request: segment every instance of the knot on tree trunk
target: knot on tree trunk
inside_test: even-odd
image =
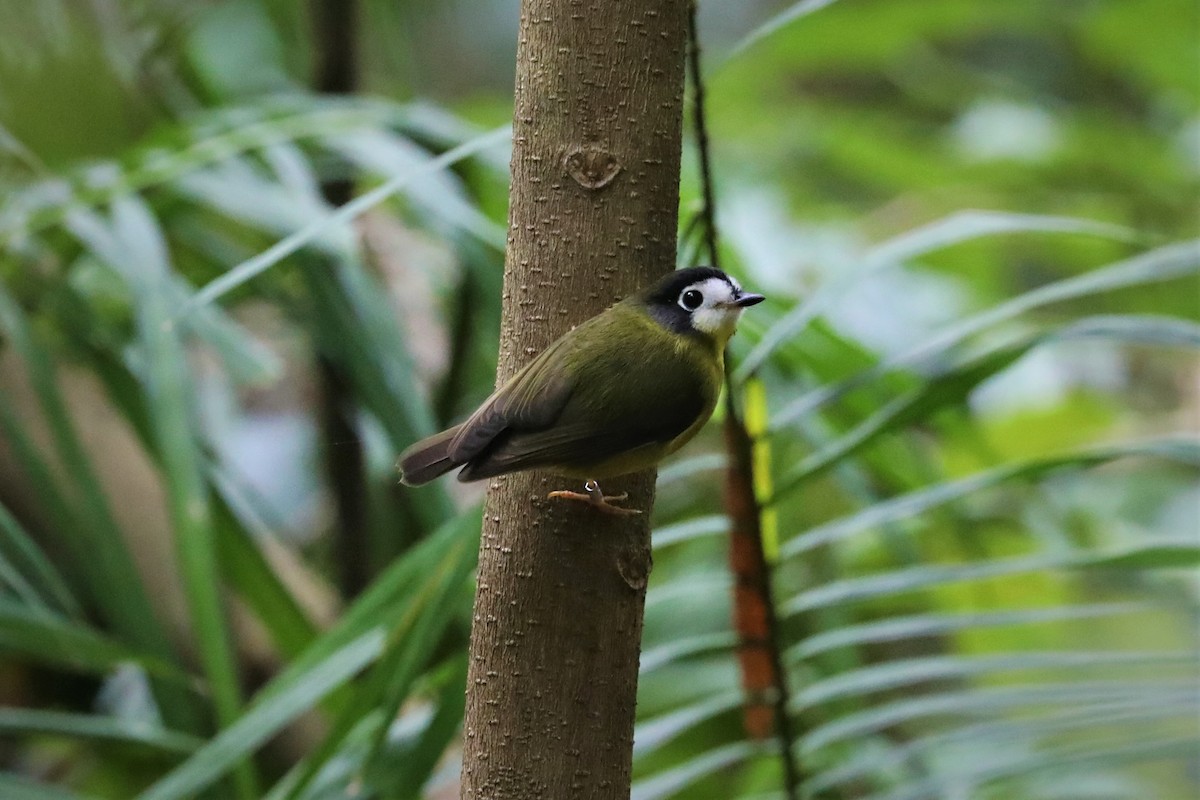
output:
[[[568,152],[564,160],[564,166],[569,175],[584,188],[598,190],[610,184],[621,170],[622,165],[614,154],[596,145],[576,146]]]

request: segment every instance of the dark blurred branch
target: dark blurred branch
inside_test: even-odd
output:
[[[358,0],[315,0],[313,5],[315,61],[314,78],[315,89],[322,93],[349,94],[357,91],[359,80],[357,50]]]
[[[799,798],[800,772],[795,753],[795,737],[788,712],[790,693],[780,649],[778,622],[773,597],[770,566],[765,556],[762,537],[761,510],[755,491],[753,440],[738,413],[730,369],[726,370],[724,433],[729,456],[724,497],[730,524],[730,567],[734,577],[734,626],[739,638],[738,654],[745,694],[744,725],[748,735],[761,740],[771,734],[772,726],[779,742],[786,794],[792,800]],[[705,89],[701,71],[695,0],[690,3],[688,18],[688,66],[693,89],[692,117],[700,167],[703,205],[699,215],[710,265],[720,267],[711,162],[705,112]]]
[[[462,395],[466,378],[470,351],[473,344],[477,321],[476,311],[481,300],[476,277],[468,266],[463,272],[455,297],[453,316],[454,323],[451,330],[451,346],[447,372],[438,389],[434,404],[439,426],[449,427],[456,404]]]
[[[697,144],[697,149],[701,172],[701,185],[703,205],[699,216],[702,220],[703,232],[711,266],[720,268],[712,177],[705,110],[705,89],[701,73],[699,40],[698,41],[696,0],[689,3],[688,26],[688,68],[693,89],[692,118]]]
[[[355,420],[357,406],[352,385],[338,365],[326,355],[318,355],[321,394],[320,416],[326,472],[334,498],[337,521],[334,549],[339,576],[339,586],[344,597],[354,597],[367,585],[370,575],[366,481],[364,447]],[[359,77],[357,51],[358,5],[356,0],[315,0],[313,7],[313,42],[315,50],[314,86],[321,93],[350,94],[356,91]],[[322,184],[322,193],[329,204],[340,207],[353,197],[353,181],[344,179],[327,181]]]

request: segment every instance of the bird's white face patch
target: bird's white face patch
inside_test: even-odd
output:
[[[731,337],[743,309],[735,304],[740,287],[720,278],[709,278],[692,284],[682,291],[677,300],[679,306],[691,314],[692,327],[722,342]]]

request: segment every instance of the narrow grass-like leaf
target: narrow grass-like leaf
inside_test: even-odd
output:
[[[746,50],[802,17],[812,14],[832,4],[835,0],[798,0],[793,5],[780,12],[745,36],[734,46],[726,57],[726,60],[731,59]]]
[[[385,293],[358,260],[349,258],[335,263],[318,262],[306,265],[305,277],[316,301],[314,313],[319,321],[328,325],[318,330],[318,339],[326,350],[333,354],[354,380],[366,403],[376,414],[395,444],[405,446],[414,439],[432,432],[435,426],[431,409],[421,398],[412,364],[404,348],[396,346],[405,336],[385,298]]]
[[[366,779],[382,796],[395,797],[399,800],[417,800],[427,795],[423,790],[447,750],[459,735],[465,707],[465,694],[463,690],[467,675],[466,659],[455,656],[450,667],[439,676],[441,687],[435,702],[436,709],[421,732],[412,740],[396,745],[390,744],[374,756],[365,769]]]
[[[1106,769],[1126,764],[1169,759],[1193,759],[1200,746],[1200,737],[1194,735],[1141,739],[1120,746],[1059,749],[1016,761],[1002,758],[998,764],[982,766],[969,776],[973,785],[981,789],[987,785],[1006,778],[1018,776],[1027,777],[1042,771],[1069,772],[1072,768],[1087,767]],[[907,785],[898,790],[870,795],[863,800],[920,800],[944,789],[947,783],[953,782],[939,776]]]
[[[469,574],[475,566],[476,549],[465,545],[428,577],[428,585],[412,600],[416,615],[411,626],[393,631],[390,635],[391,643],[364,689],[364,706],[381,707],[387,720],[395,718],[408,697],[423,668],[434,654],[438,643],[456,618],[457,609],[463,608],[470,595]],[[381,730],[374,744],[372,758],[382,746],[385,733]]]
[[[25,577],[22,572],[4,552],[4,548],[0,548],[0,597],[11,595],[20,601],[23,605],[48,611],[49,607],[43,597]],[[0,532],[4,532],[4,527],[0,523]],[[0,506],[0,517],[5,512]]]
[[[869,417],[849,431],[800,462],[778,479],[773,500],[782,497],[828,470],[838,466],[851,456],[887,434],[900,429],[919,419],[925,419],[938,409],[963,402],[970,391],[980,383],[1009,366],[1026,351],[1019,348],[1005,348],[948,374],[936,377],[886,403]]]
[[[181,326],[182,330],[209,345],[236,381],[251,384],[260,384],[278,377],[282,369],[278,359],[261,345],[245,330],[231,319],[219,307],[206,307],[188,315]],[[66,214],[65,224],[71,232],[93,255],[119,276],[127,278],[130,270],[126,264],[127,246],[118,233],[97,214],[80,209],[73,209]],[[157,287],[173,318],[189,302],[193,288],[177,274],[169,274]]]
[[[724,468],[726,463],[726,455],[718,453],[711,453],[673,461],[661,468],[658,474],[658,486],[661,487],[691,478],[696,475],[708,472],[715,472]]]
[[[488,219],[476,206],[465,199],[453,173],[442,171],[422,173],[423,179],[406,181],[407,176],[422,170],[433,156],[412,142],[388,132],[377,129],[352,132],[332,139],[330,145],[369,174],[379,174],[402,180],[401,189],[413,204],[425,211],[442,229],[463,230],[491,247],[501,250],[505,247],[506,233],[505,228]]]
[[[0,597],[10,594],[16,597],[24,604],[35,607],[46,608],[45,602],[39,594],[29,583],[15,566],[0,551]]]
[[[940,586],[986,580],[994,578],[1064,569],[1074,569],[1106,561],[1110,553],[1041,553],[1030,556],[951,565],[933,564],[891,570],[860,578],[836,580],[816,588],[799,593],[783,604],[784,613],[789,615],[821,608],[841,606]],[[1164,547],[1189,546],[1189,542],[1182,541],[1174,542],[1153,541],[1121,549],[1120,553],[1134,559],[1138,550],[1157,552]]]
[[[228,624],[222,605],[213,524],[201,453],[196,438],[194,392],[185,349],[171,323],[172,281],[165,243],[157,226],[145,206],[130,196],[113,203],[113,234],[125,253],[121,263],[110,265],[120,271],[135,296],[139,346],[145,363],[143,378],[156,449],[163,474],[183,585],[198,649],[213,696],[217,719],[222,726],[230,724],[240,714],[241,692]],[[257,794],[249,762],[238,771],[237,784],[240,795],[247,800]]]
[[[87,516],[94,524],[76,528],[77,534],[88,537],[79,551],[81,555],[90,552],[93,578],[93,587],[101,604],[106,596],[112,601],[106,605],[113,613],[112,621],[131,635],[145,622],[144,612],[151,608],[145,597],[134,597],[141,587],[136,581],[126,597],[116,585],[127,581],[136,573],[108,504],[56,383],[50,356],[34,339],[27,321],[14,300],[0,287],[0,327],[9,343],[22,358],[53,436],[58,455],[78,485],[80,500],[88,509]],[[43,465],[44,472],[49,476],[50,470]],[[107,585],[105,591],[97,588]]]
[[[772,430],[778,430],[877,378],[901,367],[912,368],[934,363],[948,352],[976,333],[1035,309],[1070,300],[1076,300],[1121,289],[1164,282],[1200,272],[1200,241],[1193,240],[1161,247],[1126,260],[1114,263],[1085,274],[1064,279],[1024,293],[948,327],[917,345],[847,379],[805,394],[777,413],[772,421]]]
[[[391,125],[403,132],[406,136],[432,150],[448,150],[454,146],[473,139],[480,134],[478,127],[449,110],[428,101],[416,100],[405,104],[398,109],[401,116]],[[499,175],[506,175],[509,168],[509,156],[499,148],[481,151],[475,159],[485,164]]]
[[[65,581],[50,561],[3,505],[0,505],[0,559],[4,557],[26,589],[18,593],[28,602],[51,608],[76,618],[83,616],[81,607],[72,594]]]
[[[272,382],[282,375],[283,368],[278,358],[257,341],[239,324],[235,322],[219,307],[209,306],[192,310],[182,327],[183,331],[210,346],[235,382],[251,385],[260,385]],[[192,286],[176,276],[164,289],[169,293],[173,315],[188,305],[194,290]]]
[[[844,698],[860,699],[870,694],[935,681],[957,681],[1002,673],[1042,670],[1065,670],[1076,673],[1125,667],[1192,665],[1195,660],[1195,653],[1154,653],[1111,651],[1043,651],[1008,653],[978,656],[942,655],[903,659],[864,666],[812,682],[795,694],[793,701],[796,708],[803,709]]]
[[[654,549],[658,550],[680,542],[689,541],[700,538],[725,535],[729,532],[729,519],[723,515],[708,515],[695,518],[682,522],[660,527],[653,532],[652,541]]]
[[[136,647],[167,661],[175,661],[165,632],[155,615],[103,489],[92,466],[58,386],[49,354],[39,345],[17,303],[0,286],[0,325],[9,345],[21,356],[51,433],[55,449],[70,483],[61,487],[50,466],[25,435],[6,403],[0,397],[0,423],[27,471],[49,502],[64,545],[69,549],[87,583],[89,595],[109,623]],[[155,694],[171,727],[193,731],[199,728],[198,714],[187,699],[171,689],[155,686]]]
[[[101,675],[109,673],[122,663],[134,661],[144,668],[149,675],[184,686],[192,679],[173,664],[114,640],[82,623],[10,601],[0,599],[0,645],[12,657],[62,669]]]
[[[197,171],[279,143],[326,139],[344,132],[394,125],[426,132],[431,128],[431,113],[419,103],[411,108],[362,98],[331,98],[323,96],[293,94],[285,98],[259,99],[251,106],[218,109],[203,115],[190,116],[174,130],[159,131],[120,163],[89,164],[65,180],[58,175],[19,190],[0,209],[0,247],[5,249],[59,225],[75,210],[105,207],[119,196],[168,184]],[[448,145],[462,137],[466,130],[441,127]]]
[[[945,504],[1019,478],[1028,479],[1038,477],[1059,469],[1092,467],[1126,457],[1145,456],[1173,460],[1193,466],[1200,466],[1200,441],[1180,437],[1137,442],[1091,449],[1058,456],[1025,460],[980,472],[966,478],[947,481],[869,506],[849,516],[823,524],[787,541],[782,548],[782,558],[791,558],[820,546],[842,540],[860,531],[908,519]]]
[[[167,754],[187,754],[196,750],[204,741],[199,738],[135,721],[113,717],[19,708],[0,708],[0,735],[21,736],[36,734],[51,734],[74,738],[142,745]]]
[[[247,605],[253,610],[272,637],[276,645],[285,656],[294,657],[304,650],[317,636],[317,629],[295,598],[268,563],[259,545],[234,514],[227,499],[233,490],[220,470],[212,469],[210,474],[219,494],[219,500],[215,503],[213,520],[217,555],[223,575]]]
[[[885,730],[894,726],[926,718],[994,718],[998,714],[1024,708],[1042,709],[1056,707],[1084,710],[1090,707],[1103,707],[1114,702],[1133,703],[1140,699],[1147,703],[1179,702],[1184,697],[1196,697],[1190,682],[1144,681],[1088,681],[1048,682],[1031,685],[977,688],[936,693],[893,701],[842,716],[809,730],[801,742],[801,752],[809,755],[833,744]]]
[[[732,650],[737,642],[737,637],[733,632],[727,631],[673,639],[661,644],[644,650],[639,661],[639,674],[644,675],[662,667],[692,656]]]
[[[234,267],[199,291],[181,313],[186,314],[194,307],[215,301],[225,294],[252,279],[324,234],[351,221],[359,215],[385,200],[411,182],[450,166],[509,138],[510,130],[507,126],[489,132],[443,153],[413,172],[395,177],[344,205],[324,219],[314,223],[286,237],[262,253]]]
[[[387,616],[397,621],[388,636],[388,644],[369,676],[344,703],[322,745],[306,761],[288,796],[298,798],[325,764],[338,750],[359,721],[374,709],[382,708],[384,719],[393,719],[408,695],[422,667],[433,654],[438,640],[453,619],[457,605],[449,600],[453,595],[464,590],[468,573],[474,566],[475,551],[460,540],[459,545],[451,550],[410,588],[412,592],[403,605],[392,606]],[[372,744],[370,758],[376,756],[384,744],[387,728],[382,725]]]
[[[873,773],[883,774],[904,764],[919,763],[919,759],[936,753],[947,747],[973,743],[984,749],[1003,741],[1038,742],[1047,737],[1092,728],[1128,730],[1129,725],[1141,722],[1155,722],[1189,715],[1197,708],[1196,697],[1185,692],[1160,695],[1155,698],[1134,697],[1077,708],[1056,709],[1033,717],[988,719],[981,722],[955,726],[940,732],[915,738],[882,752],[867,749],[832,768],[813,775],[808,783],[813,792],[818,792],[840,784],[859,780]]]
[[[635,728],[634,743],[634,758],[643,757],[648,753],[656,750],[682,733],[704,722],[741,707],[743,700],[741,692],[731,692],[684,706],[674,711],[638,723]]]
[[[726,592],[730,585],[730,578],[727,571],[694,572],[687,581],[672,581],[652,587],[647,592],[646,605],[647,609],[664,603],[691,598],[709,593]]]
[[[365,766],[366,752],[370,745],[369,739],[379,728],[388,726],[389,721],[384,719],[382,713],[373,711],[360,721],[334,759],[330,760],[300,795],[305,800],[332,800],[343,796],[347,786],[364,781],[363,771]],[[298,780],[306,764],[302,761],[292,768],[264,794],[262,800],[283,800],[293,794]],[[331,694],[322,705],[329,705],[336,695]],[[347,694],[350,690],[348,685],[340,690],[340,694]]]
[[[469,561],[475,551],[472,543],[479,537],[480,509],[470,509],[451,520],[395,561],[367,587],[330,630],[323,633],[263,691],[268,695],[274,686],[286,685],[297,675],[303,674],[319,661],[364,632],[374,630],[381,620],[395,620],[404,601],[421,587],[422,578],[438,573],[442,566],[465,558]],[[273,787],[267,795],[278,800],[293,795],[302,777],[306,777],[310,760],[305,760]],[[328,710],[335,712],[343,710],[356,696],[346,688],[335,692],[336,705]]]
[[[1002,371],[1036,347],[1044,344],[1083,338],[1105,338],[1123,343],[1195,348],[1200,346],[1200,326],[1187,320],[1150,316],[1119,316],[1104,315],[1082,319],[1049,332],[1023,337],[1020,341],[991,348],[960,365],[953,366],[930,377],[919,386],[891,400],[854,428],[799,463],[779,479],[776,493],[781,496],[803,484],[884,436],[903,428],[912,422],[928,418],[939,409],[964,402],[969,393],[981,383]]]
[[[0,393],[0,429],[17,462],[39,497],[44,500],[54,528],[62,537],[62,544],[69,549],[79,546],[74,537],[67,536],[61,532],[76,530],[74,503],[67,496],[64,486],[60,486],[42,449],[36,446],[27,429],[26,423],[20,418],[4,393]],[[3,302],[3,294],[0,290],[0,306]],[[85,582],[90,575],[84,575]]]
[[[35,782],[27,777],[7,772],[0,772],[0,796],[8,800],[96,800],[93,795],[85,795],[74,793],[63,788]]]
[[[343,614],[338,623],[322,634],[301,654],[291,661],[282,674],[263,690],[269,694],[274,686],[285,685],[342,646],[378,626],[381,620],[396,620],[397,610],[412,593],[422,589],[422,579],[438,574],[446,564],[457,563],[464,557],[469,560],[475,549],[472,545],[477,539],[481,519],[478,507],[466,511],[447,523],[396,560],[378,576]],[[338,694],[338,708],[349,701],[348,692]]]
[[[662,800],[675,796],[696,781],[745,761],[765,751],[762,745],[749,742],[736,742],[706,752],[675,767],[635,782],[631,791],[631,800]]]
[[[1132,232],[1125,228],[1097,221],[1065,217],[984,211],[962,211],[894,237],[867,251],[856,268],[822,287],[775,323],[742,361],[733,378],[739,383],[760,368],[780,345],[789,340],[850,290],[880,271],[955,245],[988,236],[1017,233],[1051,233],[1087,235],[1123,240],[1132,239]]]
[[[1148,611],[1151,606],[1135,603],[1106,603],[1102,604],[1071,606],[1054,606],[1006,611],[949,613],[935,612],[896,617],[821,631],[807,637],[784,655],[787,660],[793,662],[836,649],[922,638],[929,638],[950,635],[966,630],[979,630],[988,628],[1033,625],[1107,617]]]
[[[242,716],[184,762],[142,793],[137,800],[181,800],[192,797],[219,779],[300,714],[311,708],[327,695],[350,679],[382,652],[385,636],[382,629],[376,628],[368,631],[320,658],[303,670],[289,670],[269,683]]]
[[[1099,554],[1082,562],[1077,566],[1088,569],[1193,569],[1200,565],[1200,541],[1169,541],[1158,544],[1152,543],[1148,545]]]

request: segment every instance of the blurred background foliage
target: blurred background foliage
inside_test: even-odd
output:
[[[771,301],[747,317],[731,353],[739,401],[761,429],[756,463],[794,742],[743,731],[716,425],[661,472],[640,692],[634,798],[786,798],[780,749],[791,751],[807,796],[825,798],[1186,798],[1198,791],[1197,560],[1200,553],[1200,298],[1197,200],[1200,178],[1200,12],[1191,0],[841,0],[699,4],[722,262]],[[408,443],[471,410],[493,383],[507,193],[502,127],[510,115],[517,3],[363,1],[353,43],[362,85],[351,97],[313,91],[323,30],[296,0],[0,0],[0,795],[7,797],[454,797],[480,490],[448,483],[411,492],[395,486],[394,457]],[[697,259],[698,169],[685,142],[680,263]],[[349,180],[362,206],[328,221]]]

